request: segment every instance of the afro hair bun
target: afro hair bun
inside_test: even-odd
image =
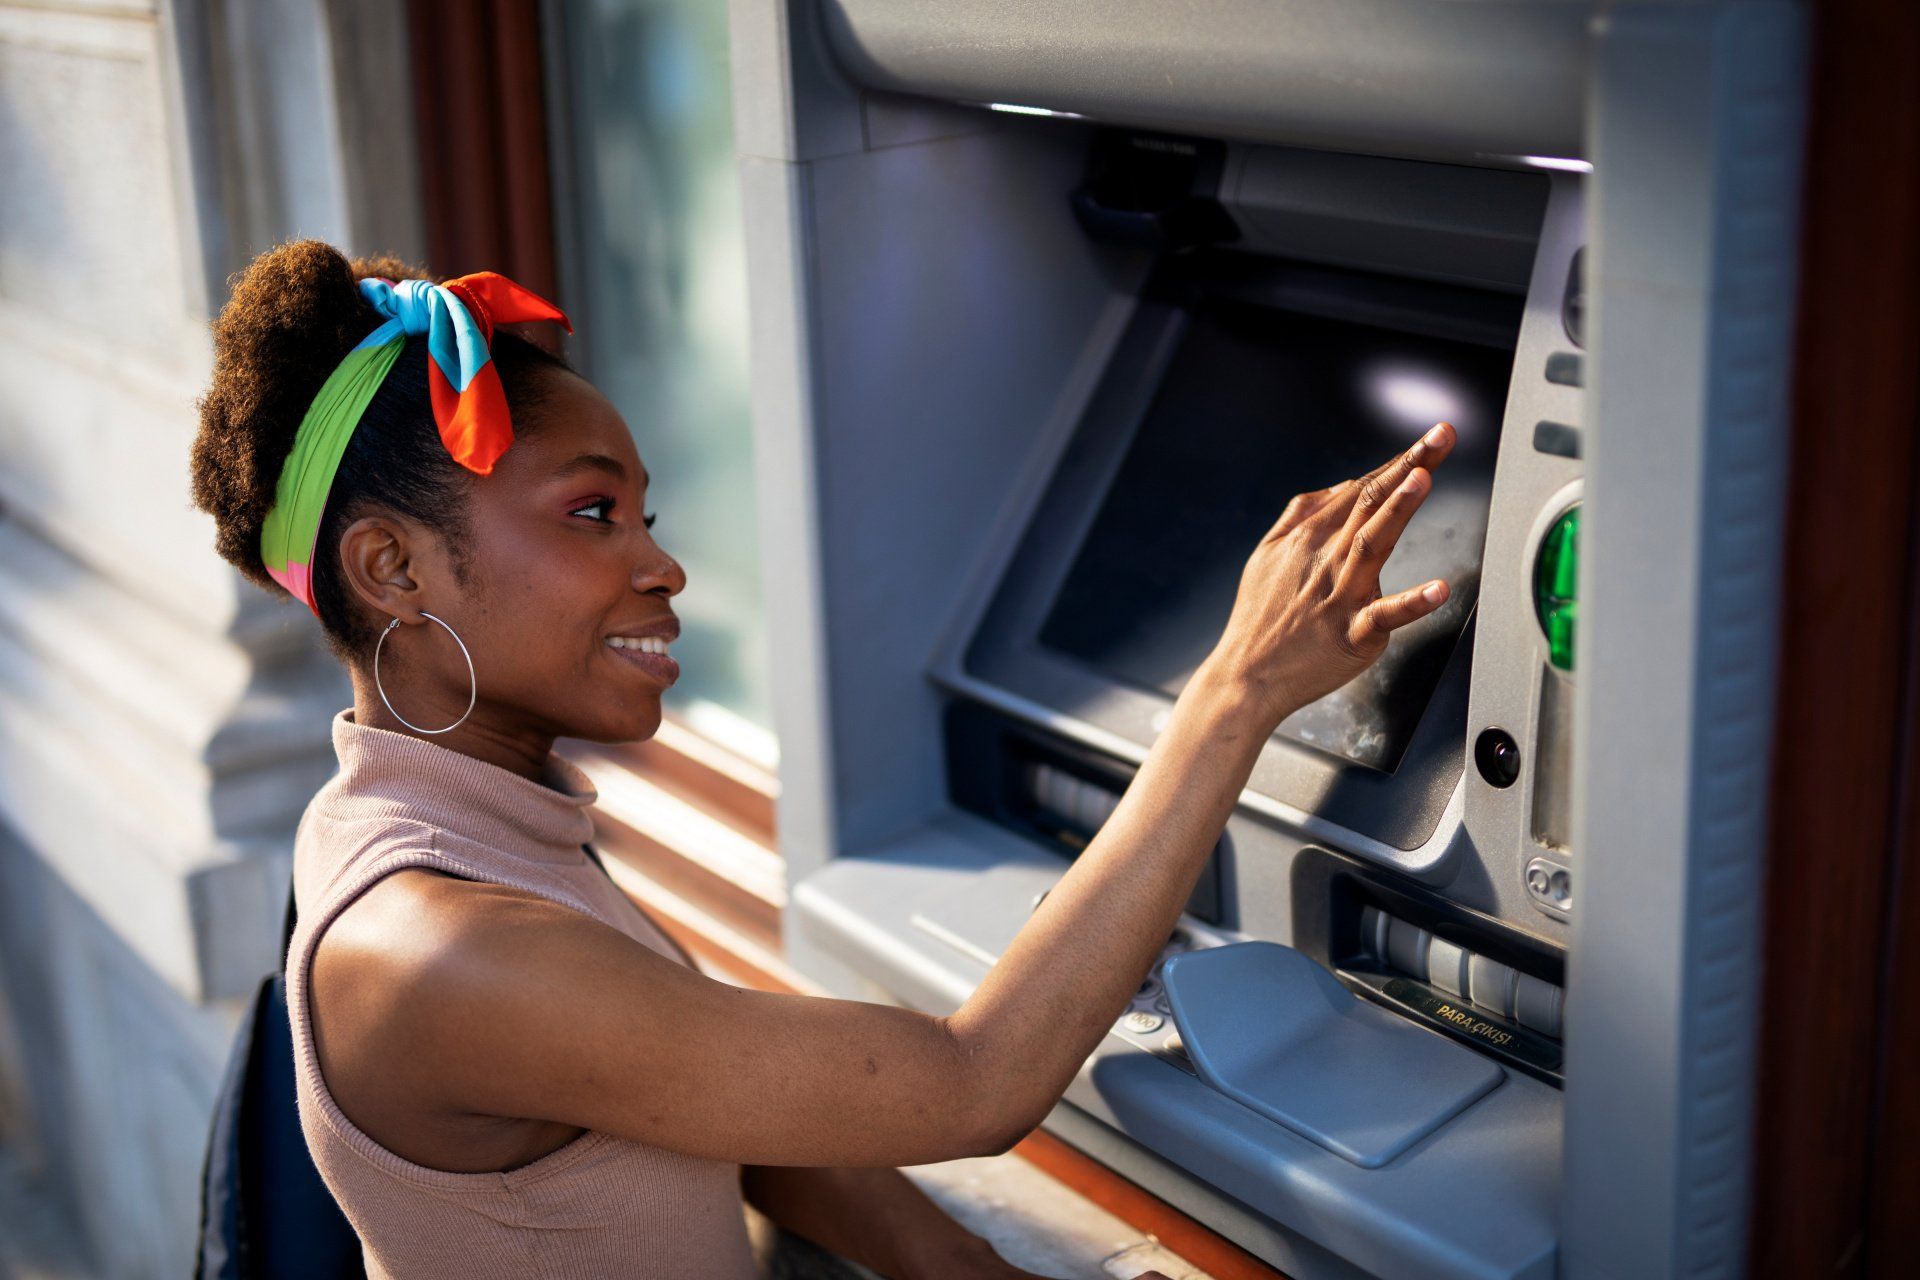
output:
[[[260,534],[299,426],[319,389],[344,357],[378,323],[379,317],[356,289],[361,278],[434,279],[426,271],[388,255],[349,260],[333,246],[318,240],[297,240],[261,252],[234,280],[231,295],[213,326],[214,360],[211,386],[198,402],[199,430],[190,455],[194,505],[215,517],[217,552],[255,583],[278,593],[259,558]]]

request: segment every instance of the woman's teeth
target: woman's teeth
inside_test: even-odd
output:
[[[608,638],[606,642],[609,646],[619,649],[627,649],[663,655],[668,653],[669,641],[658,637],[633,637],[616,636]]]

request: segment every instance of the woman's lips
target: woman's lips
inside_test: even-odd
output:
[[[667,653],[655,653],[633,648],[620,648],[609,645],[608,649],[616,658],[640,670],[666,688],[676,682],[680,673],[680,664]]]

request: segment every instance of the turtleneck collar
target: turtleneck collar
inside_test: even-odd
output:
[[[425,740],[355,723],[352,708],[345,708],[332,719],[332,738],[341,768],[334,785],[362,799],[379,801],[391,816],[424,824],[517,855],[543,861],[577,863],[586,858],[581,846],[593,837],[593,825],[589,810],[598,797],[594,786],[577,766],[550,751],[542,779],[538,781]]]

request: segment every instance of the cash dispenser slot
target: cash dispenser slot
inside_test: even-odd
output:
[[[1296,860],[1293,879],[1296,942],[1355,993],[1555,1086],[1562,1082],[1561,1030],[1564,1020],[1564,963],[1559,952],[1500,922],[1324,849],[1307,849]]]
[[[1132,778],[1133,767],[1106,759],[1090,750],[1051,738],[972,703],[957,702],[948,709],[946,728],[951,798],[958,806],[1013,830],[1069,862],[1084,850],[1117,806]],[[1222,924],[1222,868],[1225,840],[1221,838],[1186,905],[1187,914],[1210,924]]]

